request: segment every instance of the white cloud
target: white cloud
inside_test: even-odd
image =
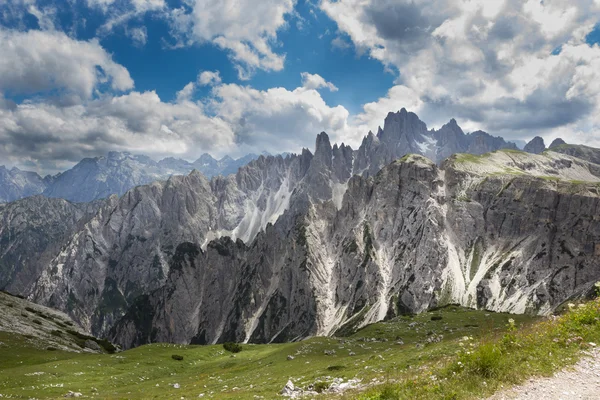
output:
[[[214,99],[210,104],[211,110],[228,123],[236,133],[237,143],[252,150],[265,150],[273,152],[291,151],[296,152],[303,147],[312,147],[316,133],[323,131],[328,132],[334,141],[343,141],[348,131],[348,111],[342,106],[331,107],[326,104],[317,90],[299,87],[291,91],[283,88],[273,88],[263,91],[257,90],[250,87],[231,84],[224,84],[213,88]]]
[[[176,98],[178,103],[180,103],[186,101],[190,101],[193,94],[196,88],[194,83],[190,82],[181,90],[176,93]]]
[[[106,95],[69,106],[62,106],[42,101],[30,101],[17,105],[0,97],[0,158],[7,164],[28,168],[32,165],[38,165],[41,172],[55,172],[70,165],[84,157],[101,155],[112,149],[146,154],[156,157],[175,156],[193,160],[206,151],[218,156],[226,154],[237,155],[265,150],[277,153],[284,151],[298,152],[302,147],[312,148],[316,133],[326,130],[335,142],[344,140],[348,131],[348,111],[341,106],[329,107],[316,90],[301,86],[293,90],[274,88],[264,91],[236,84],[214,84],[210,95],[201,102],[193,102],[192,97],[196,85],[192,82],[179,91],[175,103],[163,102],[155,92],[133,92],[119,96]]]
[[[167,5],[164,0],[126,0],[122,2],[116,2],[113,0],[88,0],[88,5],[97,7],[104,11],[109,17],[102,26],[98,30],[99,36],[107,35],[113,32],[117,27],[124,26],[132,19],[140,17],[147,13],[154,12],[161,12],[167,10]],[[140,36],[132,38],[136,44],[140,44]]]
[[[285,16],[293,13],[296,0],[265,0],[261,1],[247,0],[188,0],[192,10],[189,14],[183,9],[173,10],[171,14],[173,31],[178,33],[183,44],[200,43],[212,43],[230,52],[232,60],[237,64],[240,78],[248,79],[257,68],[268,71],[279,71],[283,69],[285,58],[285,54],[274,53],[273,48],[277,41],[277,32],[286,26]]]
[[[202,86],[211,86],[220,84],[222,82],[219,71],[202,71],[198,76],[198,80],[197,78],[198,83]]]
[[[538,0],[469,1],[427,0],[416,2],[405,0],[323,0],[320,5],[323,11],[336,22],[340,31],[349,36],[359,54],[366,53],[392,70],[398,71],[397,86],[384,98],[367,106],[372,110],[356,117],[358,121],[372,114],[378,103],[382,109],[380,115],[407,105],[401,102],[392,107],[389,99],[403,100],[392,95],[395,91],[411,93],[409,99],[419,99],[420,117],[436,127],[454,116],[468,126],[475,126],[512,138],[548,134],[555,129],[574,132],[589,131],[596,118],[600,96],[598,61],[599,50],[584,43],[585,38],[600,18],[600,3],[592,0],[562,0],[542,2]],[[561,45],[561,54],[551,54]]]
[[[322,88],[328,88],[330,91],[335,92],[339,90],[332,82],[327,82],[324,78],[317,74],[311,74],[307,72],[302,72],[301,74],[302,82],[302,86],[307,89],[314,89],[316,90]]]
[[[33,3],[28,6],[28,12],[32,15],[38,20],[38,24],[41,30],[54,30],[55,28],[56,8],[51,6],[40,9]]]
[[[132,28],[127,31],[128,35],[132,40],[135,45],[139,47],[142,47],[146,45],[148,37],[147,28],[145,27],[139,27],[135,28]]]
[[[81,41],[73,39],[61,32],[39,31],[18,32],[0,29],[0,91],[27,94],[58,89],[72,93],[84,98],[89,98],[98,85],[109,82],[113,90],[121,91],[131,89],[134,84],[126,68],[113,61],[111,55],[106,52],[96,40],[86,41]]]

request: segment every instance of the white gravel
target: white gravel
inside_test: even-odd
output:
[[[490,400],[527,399],[560,400],[569,400],[574,399],[593,400],[600,399],[600,350],[594,348],[592,351],[586,352],[586,356],[582,359],[574,366],[559,372],[552,377],[531,379],[526,383],[498,393],[488,399]]]

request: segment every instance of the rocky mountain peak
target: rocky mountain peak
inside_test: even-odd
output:
[[[333,153],[332,154],[333,150],[330,142],[329,137],[326,132],[322,132],[317,136],[316,141],[314,159],[315,163],[316,162],[322,163],[326,168],[331,169]]]
[[[549,147],[551,149],[558,146],[562,145],[566,145],[567,143],[561,138],[557,138],[553,140]]]
[[[399,112],[395,113],[389,112],[384,122],[384,128],[378,132],[378,137],[383,141],[389,143],[402,141],[403,137],[405,140],[420,139],[422,135],[427,133],[427,128],[425,123],[421,121],[415,113],[409,112],[403,107]]]
[[[524,151],[529,153],[536,154],[540,154],[547,149],[546,148],[543,138],[536,136],[524,147]]]

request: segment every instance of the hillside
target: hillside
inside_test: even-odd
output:
[[[600,302],[596,301],[574,307],[562,317],[543,318],[478,311],[451,306],[414,316],[409,315],[368,326],[356,332],[334,337],[316,337],[294,343],[259,345],[242,344],[240,352],[232,353],[220,345],[195,346],[157,343],[114,354],[94,354],[40,349],[22,335],[0,332],[0,394],[5,398],[57,399],[67,397],[115,399],[178,399],[185,398],[252,399],[302,398],[336,398],[369,400],[412,399],[467,399],[480,398],[538,375],[548,376],[565,366],[575,363],[586,349],[600,341]]]
[[[22,357],[18,353],[17,348],[22,346],[26,347],[33,353],[48,354],[73,352],[74,353],[94,353],[115,352],[116,348],[108,341],[95,338],[87,335],[79,325],[72,321],[68,315],[50,308],[38,305],[16,296],[11,295],[5,292],[0,292],[0,343],[0,347],[4,353],[2,357],[3,363],[10,358],[7,353],[16,352],[11,356]],[[14,339],[19,344],[16,348],[11,344]]]
[[[34,347],[21,336],[0,333],[0,357],[8,362],[0,367],[0,394],[24,397],[49,398],[60,398],[69,391],[80,392],[85,396],[96,396],[106,399],[143,399],[196,398],[202,395],[207,398],[232,399],[253,399],[257,395],[269,400],[277,397],[290,378],[297,387],[307,391],[322,391],[329,394],[354,388],[364,389],[370,386],[383,383],[396,374],[401,373],[409,366],[415,367],[453,356],[462,337],[467,336],[477,338],[504,331],[509,315],[469,310],[454,306],[449,307],[416,316],[407,316],[372,325],[343,337],[317,337],[295,343],[260,345],[242,345],[242,351],[236,354],[225,351],[221,345],[191,346],[158,343],[144,346],[113,355],[93,355],[68,353],[60,351],[50,352]],[[537,319],[526,316],[514,316],[518,323],[527,325]],[[23,364],[17,361],[24,357],[31,361]],[[173,360],[172,355],[181,355],[183,360]]]

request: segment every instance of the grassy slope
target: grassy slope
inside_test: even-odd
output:
[[[14,398],[59,398],[69,391],[81,392],[85,396],[107,399],[140,398],[197,398],[200,393],[213,398],[252,399],[255,395],[274,399],[290,377],[297,386],[304,387],[322,381],[330,382],[335,376],[347,379],[358,377],[365,382],[386,381],[455,356],[459,341],[463,336],[488,337],[505,331],[509,315],[468,310],[452,306],[441,310],[412,317],[403,317],[389,322],[374,324],[347,338],[313,338],[299,343],[264,345],[243,345],[243,351],[233,357],[220,346],[191,346],[154,344],[112,355],[95,355],[40,350],[30,340],[17,335],[0,332],[0,394]],[[443,335],[443,341],[426,345],[427,338]],[[521,324],[531,321],[528,316],[512,316]],[[172,360],[173,353],[185,357],[182,361]],[[335,350],[335,355],[325,355],[324,350]],[[431,321],[433,315],[442,316],[441,320]],[[295,356],[293,360],[287,361],[288,354]],[[396,344],[399,337],[405,344]],[[172,387],[176,382],[180,385],[179,389]]]
[[[464,340],[457,345],[454,356],[446,358],[441,357],[424,370],[410,371],[396,376],[396,382],[374,388],[367,392],[350,394],[348,398],[358,398],[362,400],[421,399],[447,399],[480,398],[491,394],[501,388],[519,383],[530,377],[539,375],[548,376],[560,369],[575,362],[582,354],[581,350],[591,347],[600,342],[600,300],[595,300],[579,307],[575,307],[564,315],[529,326],[519,328],[518,324],[503,335],[490,335],[478,340]]]

